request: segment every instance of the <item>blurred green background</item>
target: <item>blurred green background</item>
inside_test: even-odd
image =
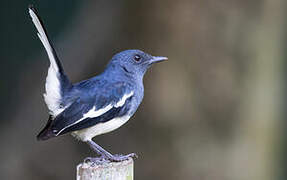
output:
[[[169,57],[169,61],[152,67],[145,77],[145,99],[135,115],[126,125],[111,133],[94,138],[97,143],[114,153],[125,153],[136,152],[140,157],[135,162],[135,180],[181,179],[204,180],[262,180],[287,179],[286,107],[287,103],[286,63],[287,27],[287,0],[223,0],[219,1],[205,0],[131,0],[55,1],[2,0],[0,8],[1,83],[0,84],[1,105],[0,135],[1,139],[0,152],[0,179],[45,180],[75,179],[76,165],[86,157],[94,155],[86,144],[77,141],[68,135],[42,142],[37,142],[35,136],[46,123],[48,112],[42,97],[49,62],[45,51],[37,37],[35,29],[28,14],[27,8],[29,4],[34,4],[43,20],[60,58],[68,75],[73,82],[89,78],[101,72],[113,54],[126,49],[140,49],[152,54]]]

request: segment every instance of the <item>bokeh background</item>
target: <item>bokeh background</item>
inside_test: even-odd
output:
[[[27,11],[28,4],[34,4],[43,20],[60,58],[68,75],[73,82],[89,78],[101,72],[113,54],[126,49],[140,49],[152,54],[169,57],[169,61],[155,66],[145,75],[145,99],[135,115],[126,125],[111,133],[97,137],[93,140],[114,153],[125,153],[136,152],[140,157],[135,162],[135,180],[181,179],[202,180],[270,180],[287,178],[286,104],[287,96],[286,80],[287,10],[287,0],[223,0],[219,1],[209,0],[124,0],[62,1],[52,0],[32,1],[2,0],[0,8],[0,55],[1,59],[0,108],[1,117],[0,124],[0,179],[45,180],[75,179],[76,165],[93,153],[86,144],[77,141],[68,135],[42,142],[37,142],[35,136],[46,123],[48,112],[42,97],[49,62],[45,51],[37,37],[36,32]]]

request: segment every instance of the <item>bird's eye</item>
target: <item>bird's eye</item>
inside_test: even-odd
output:
[[[141,59],[140,55],[136,54],[134,57],[134,60],[137,62],[139,62]]]

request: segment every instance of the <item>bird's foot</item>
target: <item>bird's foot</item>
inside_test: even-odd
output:
[[[101,163],[110,161],[111,162],[119,162],[127,160],[130,158],[137,158],[138,156],[134,153],[133,153],[126,155],[117,155],[119,154],[113,155],[94,142],[95,141],[90,140],[86,142],[88,143],[88,145],[101,157],[97,158],[86,158],[85,160],[91,161],[97,163]]]
[[[134,153],[132,153],[127,155],[122,155],[118,154],[112,155],[108,157],[103,155],[99,157],[88,157],[84,159],[84,161],[85,163],[90,162],[94,164],[98,164],[97,165],[110,162],[119,162],[127,160],[130,158],[131,158],[135,159],[139,157]]]
[[[85,164],[86,163],[91,162],[93,164],[97,164],[97,165],[105,163],[110,162],[106,157],[102,156],[100,157],[88,157],[84,159]]]
[[[139,157],[134,153],[130,153],[132,154],[124,155],[120,155],[116,154],[109,157],[107,157],[109,161],[110,160],[112,162],[119,162],[127,160],[130,158],[133,158],[134,159]]]

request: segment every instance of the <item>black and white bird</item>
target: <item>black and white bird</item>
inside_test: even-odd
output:
[[[101,147],[92,140],[93,137],[115,130],[127,122],[136,111],[142,100],[144,94],[143,77],[148,68],[154,63],[168,59],[165,57],[158,57],[152,56],[139,50],[129,50],[123,51],[113,56],[106,68],[101,74],[90,79],[82,81],[78,83],[72,84],[65,73],[44,27],[43,23],[37,14],[35,8],[29,6],[29,13],[38,32],[38,36],[42,43],[48,55],[50,62],[50,66],[48,70],[48,74],[46,79],[44,99],[48,107],[50,116],[46,125],[36,138],[39,140],[44,140],[64,134],[70,133],[78,139],[86,143],[99,155],[101,160],[118,161],[123,161],[130,157],[135,157],[134,153],[126,155],[113,155]]]

